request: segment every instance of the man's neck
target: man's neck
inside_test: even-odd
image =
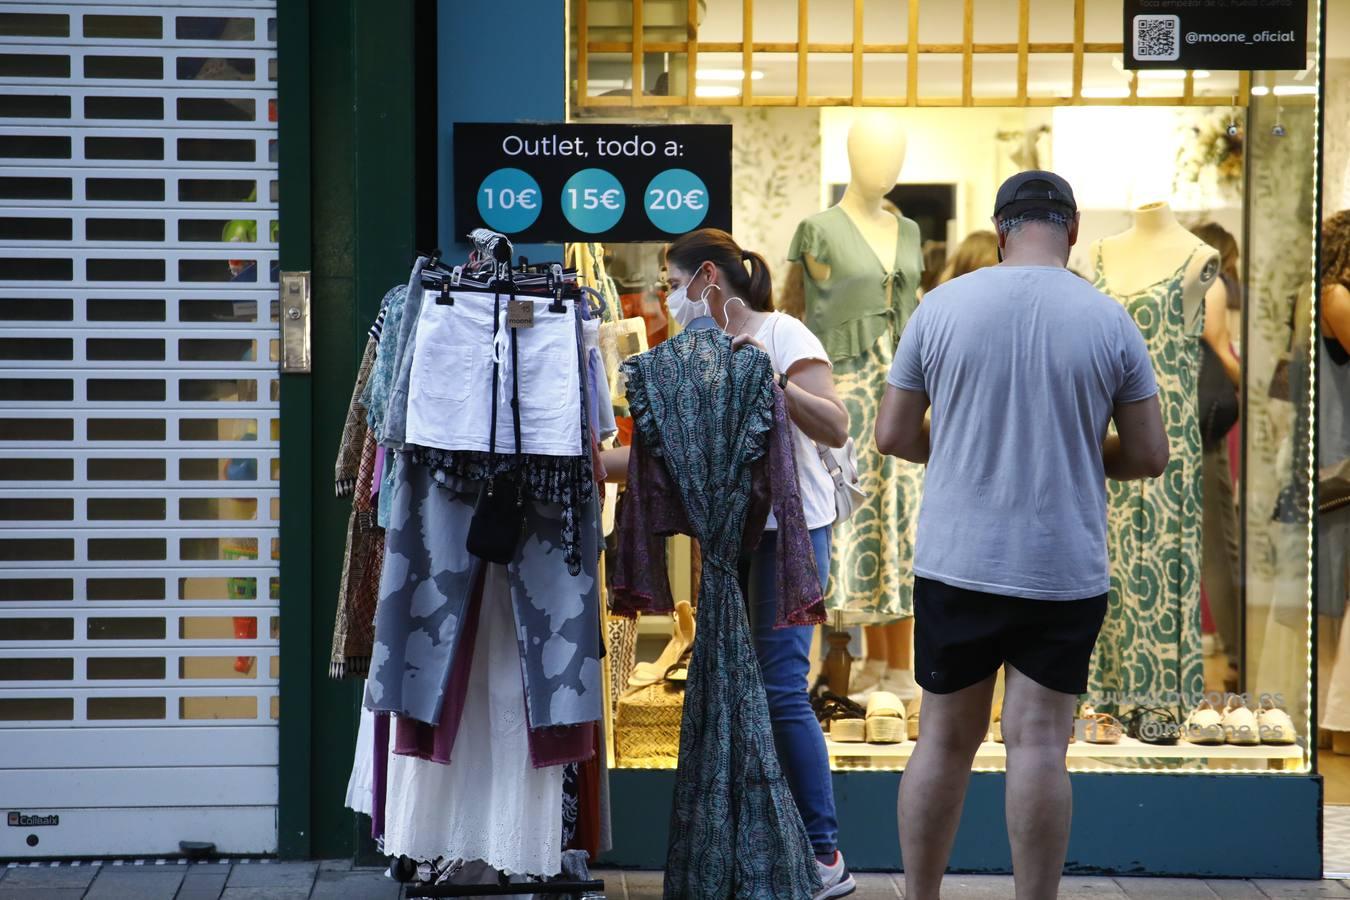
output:
[[[1001,265],[1012,267],[1027,266],[1064,268],[1067,261],[1059,252],[1037,248],[1020,248],[1016,251],[1006,253]]]

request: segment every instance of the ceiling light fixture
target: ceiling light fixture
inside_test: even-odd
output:
[[[1316,95],[1318,91],[1317,87],[1313,85],[1278,85],[1274,87],[1273,91],[1276,96],[1307,95]]]
[[[1116,98],[1124,98],[1130,95],[1129,88],[1124,86],[1116,87],[1111,87],[1089,86],[1082,89],[1081,96],[1085,98],[1095,98],[1099,99]]]
[[[739,87],[734,85],[698,85],[695,91],[697,97],[706,98],[726,98],[737,97],[741,95],[741,91]]]

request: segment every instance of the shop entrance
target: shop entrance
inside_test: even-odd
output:
[[[0,2],[0,187],[6,208],[0,218],[0,666],[0,797],[9,825],[0,831],[0,858],[178,854],[183,840],[211,844],[218,853],[266,853],[276,850],[279,507],[275,0],[140,2],[111,4]]]

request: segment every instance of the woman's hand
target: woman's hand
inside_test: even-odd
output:
[[[765,344],[749,334],[741,334],[734,337],[732,341],[732,346],[733,350],[739,349],[746,346],[751,346],[767,353],[767,348]]]

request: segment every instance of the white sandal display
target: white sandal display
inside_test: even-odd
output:
[[[1201,745],[1221,745],[1226,741],[1222,722],[1223,718],[1208,700],[1202,700],[1187,717],[1182,730],[1185,740],[1191,743]]]
[[[1272,697],[1264,697],[1261,701],[1260,708],[1256,715],[1257,729],[1261,743],[1268,745],[1290,745],[1296,743],[1297,733],[1291,717],[1286,711],[1278,707]]]
[[[901,743],[905,741],[907,730],[904,704],[895,694],[885,691],[876,691],[868,697],[866,717],[866,740],[871,743]]]
[[[1221,724],[1226,743],[1236,746],[1254,746],[1260,744],[1260,739],[1256,716],[1239,695],[1230,695],[1226,705]]]

